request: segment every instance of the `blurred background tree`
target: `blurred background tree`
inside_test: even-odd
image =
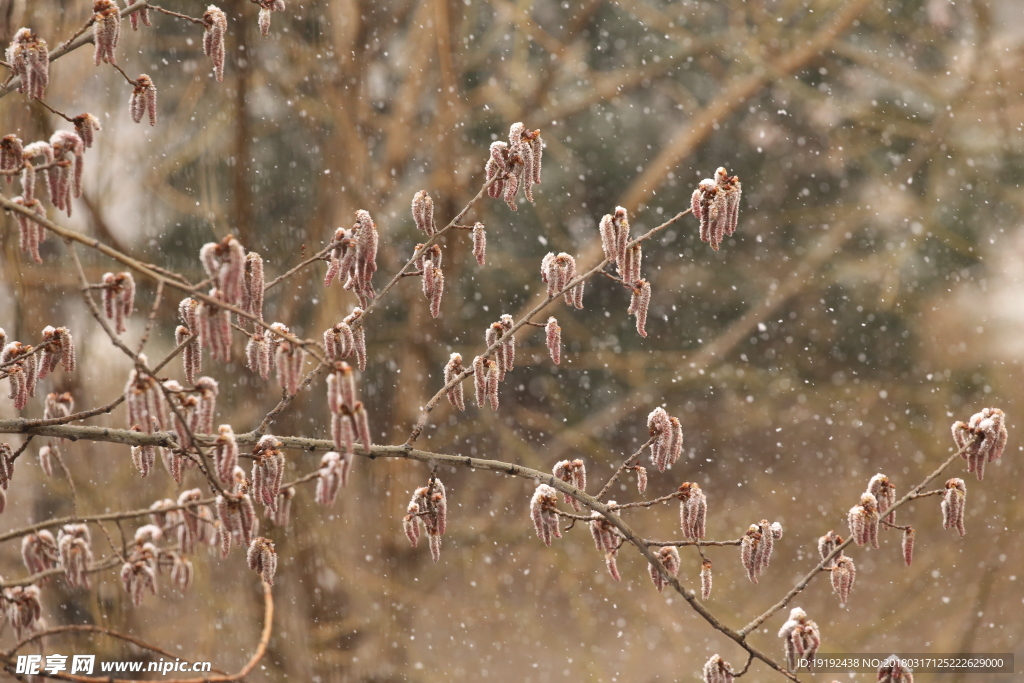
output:
[[[861,574],[847,609],[818,581],[798,601],[821,626],[825,652],[1021,652],[1018,532],[1021,526],[1014,420],[1021,402],[1020,303],[1024,61],[1019,2],[751,1],[740,4],[651,0],[384,0],[289,4],[263,39],[249,1],[223,0],[229,28],[226,80],[214,82],[195,26],[161,15],[136,34],[123,27],[121,61],[128,74],[149,73],[159,87],[161,120],[155,128],[130,123],[124,79],[78,52],[53,65],[48,101],[62,111],[97,113],[105,126],[87,160],[87,187],[68,224],[124,250],[200,278],[199,246],[231,233],[266,258],[271,277],[321,248],[361,208],[371,211],[382,233],[380,285],[407,259],[418,239],[408,209],[414,191],[428,189],[445,223],[481,186],[487,146],[517,120],[542,130],[546,145],[544,182],[516,214],[492,200],[472,212],[490,232],[488,271],[476,267],[463,232],[447,237],[443,317],[432,321],[416,282],[402,282],[367,330],[371,358],[362,385],[379,443],[404,442],[421,406],[442,384],[441,370],[451,351],[475,356],[487,325],[503,313],[519,314],[541,295],[538,264],[547,251],[569,251],[585,265],[599,260],[598,218],[622,204],[642,231],[687,207],[694,186],[721,165],[740,176],[745,189],[738,233],[713,253],[688,217],[646,247],[644,271],[654,290],[648,339],[636,336],[622,289],[607,280],[589,286],[584,312],[558,314],[566,346],[561,367],[552,368],[539,334],[525,337],[498,412],[436,410],[421,443],[432,450],[496,458],[546,470],[563,457],[583,457],[597,482],[646,439],[645,416],[657,404],[682,417],[687,455],[668,475],[652,475],[649,497],[696,480],[709,496],[709,537],[735,538],[761,517],[781,521],[788,530],[759,586],[748,583],[735,548],[711,549],[716,581],[710,607],[737,627],[778,599],[815,562],[814,542],[831,527],[845,534],[844,516],[872,474],[885,471],[904,492],[949,452],[948,424],[991,404],[1005,409],[1011,423],[1010,454],[969,497],[966,539],[942,531],[936,498],[900,514],[918,528],[916,562],[902,566],[896,532],[883,533],[883,550],[854,553]],[[690,681],[712,652],[743,662],[738,650],[674,598],[653,591],[642,558],[624,552],[621,584],[612,584],[582,527],[549,551],[533,536],[527,516],[530,482],[465,471],[443,472],[453,510],[440,564],[408,546],[399,525],[410,491],[427,477],[423,465],[360,460],[339,504],[324,511],[300,490],[290,529],[272,531],[281,559],[275,632],[261,678],[322,681],[567,680]],[[112,572],[91,592],[48,585],[50,619],[116,625],[229,669],[247,658],[261,610],[239,557],[197,561],[197,584],[181,599],[170,588],[135,610]],[[13,220],[5,220],[0,306],[10,338],[30,337],[48,323],[78,329],[82,369],[49,389],[73,392],[80,407],[104,403],[120,391],[129,368],[81,306],[59,242],[47,242],[41,267],[19,258]],[[136,478],[126,447],[81,443],[66,447],[81,510],[129,509],[177,494],[169,477]],[[305,271],[268,297],[267,316],[310,338],[340,320],[354,303],[340,288],[322,289],[322,269]],[[11,0],[0,9],[0,38],[30,25],[55,47],[88,19],[91,3]],[[222,387],[219,421],[249,430],[276,401],[277,392],[243,368],[239,347],[234,364],[212,370]],[[68,484],[29,465],[1,523],[4,528],[71,512]],[[20,95],[0,98],[1,132],[46,139],[61,121]],[[330,426],[319,388],[299,398],[274,426],[275,433],[326,437]],[[630,514],[648,537],[674,538],[675,506]],[[170,350],[175,311],[166,305],[153,344]],[[684,553],[680,579],[694,586],[701,566],[697,553]],[[0,552],[0,574],[22,574],[16,547]],[[207,2],[167,0],[166,7],[198,17]],[[781,655],[771,621],[754,642]],[[317,456],[290,454],[294,473],[314,470]],[[81,642],[82,650],[117,656],[120,644]],[[92,281],[111,266],[89,253]],[[152,283],[141,283],[140,310],[152,299]],[[97,423],[122,426],[119,412]]]

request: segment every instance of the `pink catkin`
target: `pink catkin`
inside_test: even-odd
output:
[[[486,231],[483,223],[477,222],[474,226],[472,232],[472,239],[473,247],[472,252],[479,266],[482,267],[486,265]]]
[[[225,13],[214,5],[210,5],[203,15],[203,21],[205,25],[203,44],[204,54],[210,57],[213,63],[215,77],[218,82],[223,81],[223,77],[225,61],[225,38],[227,30],[227,19]]]

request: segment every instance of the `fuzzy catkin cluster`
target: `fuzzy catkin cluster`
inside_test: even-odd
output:
[[[791,610],[789,619],[781,628],[778,635],[784,642],[784,650],[790,672],[796,670],[798,663],[800,659],[813,659],[821,642],[821,637],[819,629],[816,623],[808,618],[805,611],[798,607]]]
[[[648,432],[651,438],[650,453],[652,462],[662,473],[677,462],[682,453],[684,439],[680,421],[674,417],[670,417],[662,407],[656,407],[649,415],[647,420]]]
[[[117,334],[122,334],[127,330],[126,319],[133,313],[136,290],[136,286],[133,276],[128,272],[115,273],[107,271],[102,278],[102,301],[104,314],[107,319],[114,322],[114,329]]]
[[[67,327],[60,327],[46,326],[42,331],[42,349],[38,363],[38,379],[42,379],[55,370],[59,363],[66,372],[72,372],[76,369],[77,363],[76,351],[73,337]],[[63,410],[55,410],[55,416],[57,412],[63,413]]]
[[[150,542],[137,543],[131,555],[121,567],[120,575],[123,587],[130,597],[134,606],[140,606],[147,592],[155,595],[156,591],[157,576],[156,571],[159,553],[154,544]]]
[[[272,509],[276,506],[278,494],[282,485],[285,463],[285,459],[281,449],[282,443],[271,435],[264,435],[258,442],[252,453],[253,462],[252,473],[252,495],[256,502],[264,505]]]
[[[327,403],[331,416],[331,429],[335,450],[350,454],[354,453],[354,442],[357,437],[368,454],[372,446],[367,410],[362,402],[357,400],[354,371],[345,361],[335,361],[331,372],[327,377]]]
[[[521,188],[527,200],[533,202],[532,186],[541,182],[541,164],[544,145],[541,139],[539,130],[528,131],[523,123],[517,122],[510,127],[509,142],[497,141],[492,143],[489,150],[489,158],[485,166],[486,180],[491,183],[488,189],[489,196],[493,198],[502,198],[512,211],[517,210],[516,198]]]
[[[40,590],[37,585],[33,584],[28,586],[14,586],[3,590],[3,597],[6,604],[6,616],[14,631],[15,637],[19,641],[36,632],[42,628],[42,608],[40,600]]]
[[[249,568],[259,574],[267,584],[273,585],[278,561],[274,543],[265,537],[258,537],[253,539],[247,552],[247,563]]]
[[[94,55],[94,63],[98,66],[104,62],[116,65],[116,58],[114,52],[120,36],[120,13],[115,0],[95,0],[93,8],[93,41],[95,46]]]
[[[717,251],[723,238],[732,235],[736,229],[741,192],[741,184],[737,176],[729,176],[725,168],[719,167],[716,171],[714,179],[702,180],[692,195],[691,206],[693,214],[700,222],[700,240],[710,244],[713,250]]]
[[[224,12],[215,6],[211,4],[203,14],[203,20],[205,27],[203,39],[203,50],[205,55],[210,57],[213,63],[215,77],[218,82],[223,82],[225,58],[225,38],[227,31],[227,18]]]
[[[132,120],[136,123],[140,123],[146,115],[151,126],[155,126],[157,121],[157,90],[155,84],[150,76],[146,74],[140,74],[134,82],[134,86],[129,103],[129,110]]]
[[[542,281],[546,284],[548,297],[553,298],[563,293],[566,305],[579,309],[583,309],[584,280],[581,280],[571,287],[568,287],[578,276],[575,258],[564,252],[557,254],[550,252],[542,259],[541,268]]]
[[[822,568],[830,571],[830,580],[834,592],[844,604],[848,602],[848,598],[856,577],[856,566],[852,559],[841,552],[824,564]],[[831,530],[818,539],[818,548],[819,554],[824,561],[843,543],[843,538]]]
[[[943,528],[956,528],[961,537],[965,535],[964,518],[966,495],[966,485],[962,478],[951,478],[945,484],[941,507],[943,518]]]
[[[557,512],[558,494],[554,488],[546,484],[541,484],[536,487],[530,503],[530,513],[537,535],[549,547],[553,538],[561,538]]]
[[[702,679],[703,683],[733,683],[735,679],[734,671],[731,665],[716,654],[709,659],[705,664],[702,673]]]
[[[597,550],[604,553],[606,567],[613,580],[622,581],[617,565],[617,554],[622,542],[622,537],[618,529],[599,512],[595,511],[591,514],[590,529]],[[615,501],[609,501],[609,506],[615,506]]]
[[[147,6],[129,14],[129,20],[133,31],[138,31],[140,20],[143,25],[147,27],[151,26],[151,21],[149,13],[149,7]],[[136,4],[139,0],[126,0],[126,5],[129,9]]]
[[[768,520],[761,520],[760,524],[752,524],[744,534],[741,544],[741,563],[746,570],[749,580],[756,584],[760,575],[769,564],[774,547],[774,541],[780,539],[783,534],[782,526],[777,522],[769,524]]]
[[[92,551],[90,545],[91,541],[88,524],[68,524],[63,526],[58,535],[57,541],[61,567],[63,566],[68,583],[72,587],[80,587],[89,588],[88,571],[93,559]]]
[[[862,496],[859,503],[850,509],[848,516],[848,524],[853,541],[859,546],[869,545],[874,548],[879,548],[878,535],[880,518],[878,501],[874,495],[866,491]]]
[[[440,317],[440,308],[444,290],[445,278],[441,269],[442,253],[440,246],[436,244],[429,247],[419,243],[416,248],[416,255],[415,264],[421,273],[422,291],[429,305],[429,310],[432,318]]]
[[[360,209],[356,213],[356,222],[350,230],[339,228],[335,233],[329,258],[329,265],[324,281],[326,288],[336,279],[343,284],[344,289],[352,291],[359,297],[361,307],[366,305],[375,295],[371,280],[377,268],[376,259],[379,240],[379,235],[376,225],[368,212]]]
[[[326,506],[334,505],[341,488],[347,485],[348,479],[351,469],[354,456],[351,452],[339,452],[331,451],[324,454],[321,459],[321,464],[318,474],[315,499],[318,504]]]
[[[215,502],[218,518],[220,522],[219,537],[222,557],[227,557],[233,545],[246,548],[251,542],[257,528],[258,523],[250,496],[246,493],[239,492],[231,494],[218,495]]]
[[[581,491],[585,491],[586,487],[586,468],[583,459],[576,459],[574,460],[564,460],[557,463],[553,468],[553,475],[557,478],[575,487]],[[582,510],[582,506],[580,502],[568,494],[563,494],[564,501],[572,506],[574,510],[578,512]]]
[[[707,509],[707,499],[700,486],[694,482],[684,482],[677,490],[676,496],[680,501],[680,522],[681,530],[685,538],[695,540],[702,540],[705,536]]]
[[[449,387],[446,393],[446,397],[451,405],[460,411],[464,411],[465,407],[464,390],[462,384],[461,378],[465,370],[461,354],[454,352],[450,356],[449,360],[444,369],[444,377],[445,385]]]
[[[677,575],[681,566],[681,561],[678,549],[674,546],[667,546],[659,549],[657,554],[658,558],[666,571],[673,576]],[[659,593],[663,591],[665,586],[668,585],[668,581],[659,569],[653,563],[649,563],[649,568],[651,579]]]
[[[30,574],[36,574],[56,566],[59,558],[59,550],[56,540],[50,531],[44,529],[26,535],[22,540],[21,551],[23,563]]]
[[[1008,434],[1005,424],[1005,416],[1002,410],[995,408],[986,408],[972,416],[968,423],[958,421],[953,424],[952,431],[953,437],[962,457],[968,461],[968,472],[976,473],[979,481],[983,480],[985,464],[1001,457],[1008,439]]]
[[[440,558],[441,537],[446,532],[447,516],[447,506],[446,491],[442,482],[434,476],[427,486],[417,488],[414,492],[403,520],[403,528],[412,546],[417,547],[422,527],[427,533],[432,560],[436,563]]]
[[[250,0],[257,3],[261,7],[258,18],[258,25],[262,35],[265,36],[269,35],[271,16],[274,11],[281,12],[285,10],[285,4],[284,0]]]
[[[46,41],[41,39],[29,28],[21,28],[16,32],[13,40],[6,50],[6,59],[10,67],[13,77],[21,79],[18,85],[18,92],[33,98],[43,99],[49,80],[49,54]]]

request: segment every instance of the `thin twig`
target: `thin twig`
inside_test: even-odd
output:
[[[595,497],[599,500],[603,500],[614,484],[622,474],[626,470],[633,466],[635,462],[641,455],[644,449],[648,447],[654,442],[655,438],[652,436],[649,440],[642,445],[639,449],[627,458],[606,483]]]
[[[164,284],[161,280],[157,285],[153,303],[147,319],[143,334],[139,341],[136,353],[136,357],[141,354],[148,340],[155,323],[156,318],[162,299]]]
[[[203,19],[196,18],[169,10],[150,4],[149,8],[155,11],[171,16],[189,21],[205,28],[207,25]]]

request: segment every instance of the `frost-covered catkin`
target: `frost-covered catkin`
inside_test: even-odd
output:
[[[276,369],[278,382],[287,395],[292,396],[297,393],[302,379],[302,368],[305,358],[305,351],[303,347],[294,344],[287,340],[281,340],[277,345],[274,355],[274,365]]]
[[[6,604],[6,616],[13,629],[16,640],[20,641],[38,631],[42,628],[42,608],[40,598],[41,593],[39,588],[34,584],[26,586],[15,586],[5,589],[3,596]]]
[[[432,478],[428,485],[415,490],[407,509],[407,513],[403,519],[403,528],[412,545],[416,547],[420,534],[420,527],[427,532],[432,559],[435,563],[439,561],[441,538],[446,531],[447,517],[447,501],[445,488],[442,482],[436,478]]]
[[[968,423],[957,422],[952,425],[953,438],[962,455],[968,462],[968,472],[973,472],[977,474],[979,481],[983,479],[985,464],[1001,458],[1008,439],[1008,434],[1005,424],[1005,414],[998,408],[986,408],[972,416]]]
[[[276,572],[278,560],[273,541],[263,537],[257,537],[252,540],[247,553],[247,562],[250,569],[261,575],[263,581],[272,586]]]
[[[195,388],[198,393],[198,405],[192,420],[191,429],[194,434],[209,434],[213,433],[213,428],[217,397],[219,393],[219,386],[217,381],[210,377],[199,377],[195,384]]]
[[[850,509],[848,516],[848,522],[852,538],[858,546],[869,545],[874,548],[879,548],[878,539],[879,516],[877,499],[871,493],[865,492],[862,496],[859,504]]]
[[[564,460],[557,463],[553,468],[553,474],[556,478],[573,486],[582,491],[586,490],[586,469],[583,460],[579,459],[573,460]],[[572,506],[574,510],[578,512],[582,510],[582,504],[571,496],[563,493],[563,498],[566,503]]]
[[[21,549],[23,563],[30,574],[35,574],[56,567],[59,557],[57,541],[49,530],[40,530],[23,537]]]
[[[943,528],[956,528],[962,538],[965,534],[964,519],[966,492],[965,482],[958,478],[950,478],[945,485],[945,491],[941,504],[943,519]]]
[[[702,683],[734,683],[735,678],[734,671],[731,665],[716,654],[709,659],[704,666],[702,673]]]
[[[627,314],[635,316],[637,333],[644,337],[647,337],[646,324],[651,298],[651,288],[650,283],[646,280],[640,278],[632,287],[632,293],[630,305],[627,310]]]
[[[352,453],[331,451],[322,456],[318,477],[315,495],[315,499],[318,504],[331,507],[335,502],[340,489],[346,486],[354,457]]]
[[[88,526],[84,524],[69,524],[62,527],[57,540],[61,565],[64,569],[68,584],[72,587],[80,587],[89,588],[88,570],[93,560],[93,556],[90,545],[91,541]]]
[[[789,620],[783,625],[778,634],[784,641],[784,650],[790,672],[796,670],[801,659],[813,659],[821,642],[820,632],[816,623],[808,618],[806,613],[800,608],[794,608],[790,614]]]
[[[225,483],[230,483],[232,479],[234,470],[238,463],[239,450],[232,427],[228,424],[219,425],[218,434],[212,452],[214,463],[214,468],[218,478]]]
[[[707,500],[699,485],[694,482],[684,482],[678,489],[676,496],[680,501],[680,523],[682,532],[685,538],[695,540],[702,540],[705,536],[705,532],[707,509]]]
[[[854,584],[856,576],[856,567],[852,559],[841,553],[834,560],[831,570],[831,582],[834,592],[843,604],[848,604],[849,594]]]
[[[666,571],[673,576],[677,575],[681,565],[680,557],[678,549],[673,546],[668,546],[658,549],[657,556]],[[652,581],[659,593],[663,591],[668,582],[659,568],[652,563],[649,563],[649,571]]]
[[[434,209],[433,200],[425,190],[421,190],[414,194],[412,202],[412,213],[416,227],[427,235],[432,237],[436,232],[436,228],[434,220]]]
[[[203,14],[203,20],[205,27],[203,41],[203,50],[205,55],[210,57],[213,63],[215,77],[218,82],[223,82],[225,58],[225,38],[227,30],[227,18],[224,12],[215,6],[211,4]]]
[[[84,113],[74,116],[72,120],[76,132],[82,140],[85,148],[91,148],[95,139],[95,132],[103,129],[100,120],[95,116],[89,113]]]
[[[876,680],[879,683],[914,683],[914,677],[911,669],[904,666],[902,660],[896,655],[892,655],[883,662],[879,668]]]
[[[465,411],[464,391],[461,379],[461,376],[464,371],[461,354],[457,353],[452,353],[449,360],[444,369],[444,379],[446,386],[451,384],[446,393],[449,403],[454,407],[460,411]]]
[[[593,511],[589,527],[596,549],[604,553],[606,567],[613,580],[620,581],[621,577],[617,567],[617,554],[621,541],[621,536],[617,528],[599,512]],[[615,501],[609,501],[609,506],[615,506]]]
[[[151,77],[142,73],[136,80],[130,100],[130,113],[134,123],[140,123],[145,115],[148,119],[151,126],[155,126],[157,121],[157,90]]]
[[[156,379],[134,368],[130,373],[125,389],[125,401],[127,405],[128,429],[137,426],[147,433],[152,433],[156,430],[163,429],[167,421],[167,411],[163,394]],[[139,361],[143,366],[148,362],[144,354],[139,354]]]
[[[263,309],[265,284],[264,263],[262,258],[257,252],[249,252],[245,259],[240,305],[242,309],[254,316],[259,320],[263,321]]]
[[[508,143],[498,141],[491,144],[489,151],[489,158],[485,167],[487,181],[493,181],[489,188],[489,197],[502,198],[512,211],[517,210],[516,198],[521,188],[527,200],[534,202],[532,186],[541,183],[541,167],[544,144],[541,139],[539,130],[527,130],[522,122],[516,122],[510,127]]]
[[[148,27],[151,26],[151,20],[149,14],[149,7],[147,6],[130,14],[129,17],[131,26],[134,31],[138,30],[140,20],[143,25]],[[140,0],[126,0],[127,7],[130,8]]]
[[[265,516],[277,527],[283,529],[289,527],[291,506],[297,491],[294,486],[290,486],[281,489],[278,495],[275,507],[267,506],[265,509]]]
[[[911,566],[913,557],[913,552],[916,533],[915,529],[911,526],[905,529],[902,538],[901,545],[904,561],[907,566]]]
[[[113,273],[109,272],[103,275],[102,299],[105,317],[114,322],[115,333],[122,334],[126,331],[126,320],[134,311],[134,305],[136,290],[136,285],[133,277],[130,272]]]
[[[479,266],[482,267],[486,265],[486,232],[485,227],[481,222],[476,222],[472,230],[472,252]]]
[[[276,505],[278,495],[282,484],[285,465],[285,459],[281,449],[283,444],[272,435],[263,435],[252,452],[253,461],[252,474],[252,496],[255,501],[273,509]]]
[[[826,559],[837,547],[843,543],[842,538],[831,530],[829,532],[818,539],[818,548],[819,554],[822,560]],[[835,557],[823,566],[824,569],[830,569],[834,564]]]
[[[549,547],[553,538],[561,538],[557,511],[557,490],[550,486],[545,484],[540,484],[536,488],[530,502],[530,512],[537,536]]]
[[[886,475],[880,473],[873,476],[869,482],[867,492],[875,496],[878,504],[878,514],[889,524],[895,524],[895,512],[888,512],[891,507],[895,504],[896,500],[895,486],[890,481]]]
[[[274,11],[281,12],[285,10],[285,4],[284,0],[256,0],[260,6],[260,10],[258,20],[258,25],[263,36],[269,35],[271,15]]]
[[[112,0],[95,0],[93,8],[93,41],[95,46],[94,55],[94,63],[98,66],[104,62],[116,65],[116,58],[114,53],[120,34],[120,14],[116,2]]]
[[[729,176],[725,168],[716,169],[715,178],[702,180],[692,195],[691,206],[693,214],[700,222],[700,239],[710,244],[713,250],[717,251],[723,238],[734,233],[737,225],[741,191],[741,184],[737,176]]]
[[[560,364],[561,356],[561,329],[555,317],[549,317],[545,327],[546,344],[551,358],[554,364]]]
[[[147,445],[141,446],[131,446],[131,455],[133,464],[140,473],[142,477],[147,477],[155,462],[156,456],[156,447]],[[142,431],[133,426],[132,431]]]
[[[710,596],[712,588],[712,565],[711,561],[705,558],[702,563],[702,567],[700,575],[702,600],[708,600]]]
[[[25,215],[19,213],[15,216],[19,227],[19,247],[22,252],[28,254],[36,264],[43,262],[39,249],[41,243],[45,240],[47,232],[43,226]],[[11,199],[15,204],[33,209],[36,215],[45,218],[46,213],[41,202],[37,199],[28,200],[20,195]]]
[[[73,337],[67,327],[56,328],[48,326],[42,330],[43,343],[45,347],[41,353],[38,362],[38,378],[42,379],[55,370],[57,365],[61,365],[65,372],[72,372],[76,369],[77,361],[76,351]]]
[[[18,86],[18,92],[27,95],[32,98],[43,99],[49,80],[49,54],[46,41],[41,39],[29,28],[21,28],[16,32],[12,42],[6,51],[6,58],[12,72],[12,76],[20,79]]]
[[[677,462],[682,453],[684,439],[681,424],[677,418],[669,416],[663,408],[657,407],[649,414],[647,423],[649,436],[651,437],[651,461],[662,472]]]

